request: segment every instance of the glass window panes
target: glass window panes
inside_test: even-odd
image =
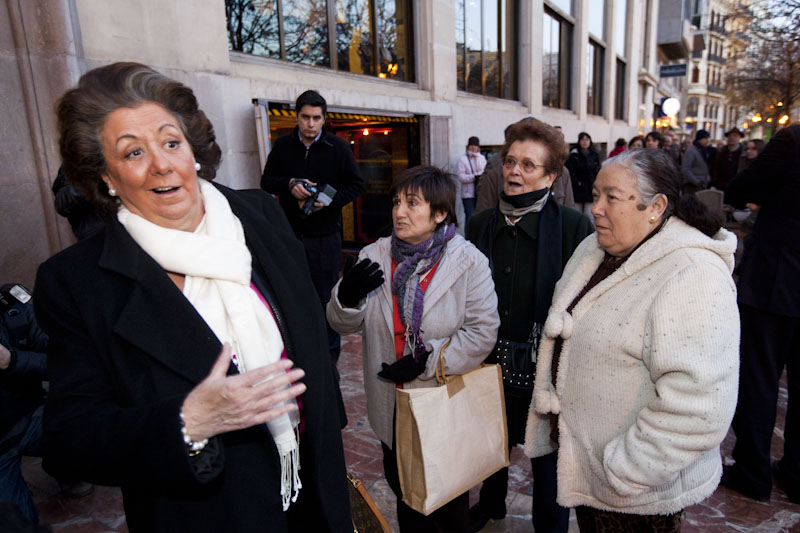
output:
[[[410,46],[412,33],[411,0],[376,0],[376,17],[378,45],[377,57],[378,77],[408,81],[414,81],[412,47]]]
[[[511,99],[516,97],[516,61],[514,53],[516,49],[516,33],[517,15],[516,2],[512,0],[455,0],[456,64],[458,89],[477,94]]]
[[[615,111],[615,118],[621,120],[625,120],[625,100],[626,90],[625,83],[626,63],[618,58],[616,60],[616,86]]]
[[[482,40],[483,62],[485,82],[485,87],[484,94],[491,96],[500,96],[500,75],[501,67],[499,53],[499,14],[496,3],[489,1],[482,2],[483,7],[482,18]]]
[[[623,57],[627,57],[625,48],[627,31],[627,0],[617,0],[616,5],[615,32],[615,51],[618,56]]]
[[[292,62],[321,66],[330,66],[330,59],[328,35],[327,5],[325,0],[282,0],[286,59]]]
[[[372,16],[370,6],[370,0],[336,0],[335,5],[336,29],[336,39],[338,70],[351,72],[359,74],[373,74],[373,49]]]
[[[599,39],[605,41],[604,28],[604,22],[605,0],[588,0],[589,4],[589,13],[588,26],[589,32]]]
[[[543,105],[550,107],[570,108],[570,69],[572,44],[572,25],[549,9],[545,9],[543,20],[543,41],[542,45],[543,63],[542,81],[543,85]]]
[[[587,51],[587,113],[595,115],[603,115],[603,100],[604,48],[590,39]]]
[[[279,58],[281,54],[280,47],[278,11],[277,0],[226,0],[225,4],[226,12],[229,49],[262,56]]]
[[[548,0],[549,3],[559,9],[564,13],[568,15],[572,15],[572,0]]]
[[[481,55],[481,0],[466,0],[464,12],[465,20],[464,19],[466,51],[466,63],[467,91],[482,94],[482,79],[483,75],[482,71],[483,63]]]
[[[344,71],[406,81],[414,81],[412,0],[225,0],[229,47],[231,50]],[[330,12],[333,20],[327,20]]]

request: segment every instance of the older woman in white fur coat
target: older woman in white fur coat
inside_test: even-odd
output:
[[[571,258],[556,288],[538,354],[536,379],[526,434],[526,453],[533,458],[558,448],[558,503],[576,509],[580,531],[680,531],[682,509],[709,496],[718,485],[722,471],[719,446],[731,422],[737,399],[739,327],[735,288],[731,275],[737,239],[717,222],[693,196],[680,196],[680,174],[668,156],[660,150],[627,151],[605,163],[593,187],[596,233],[584,240]]]

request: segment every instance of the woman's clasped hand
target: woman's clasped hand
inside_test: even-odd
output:
[[[183,404],[182,411],[186,433],[194,440],[207,439],[223,433],[246,428],[265,423],[297,409],[296,403],[286,401],[298,396],[307,390],[303,383],[295,383],[306,374],[299,368],[292,369],[294,363],[287,358],[243,374],[227,375],[231,359],[231,346],[226,343],[208,376],[189,394]]]

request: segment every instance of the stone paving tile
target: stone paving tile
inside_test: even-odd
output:
[[[398,531],[394,496],[384,479],[381,446],[367,422],[361,359],[361,340],[359,336],[343,337],[342,353],[339,365],[342,391],[350,424],[342,433],[348,469],[359,477],[387,519],[393,531]],[[127,533],[119,488],[97,487],[91,495],[78,499],[59,498],[58,484],[42,471],[40,459],[26,458],[23,464],[24,475],[31,485],[43,523],[50,524],[56,533]],[[781,491],[773,490],[771,503],[757,503],[721,487],[705,501],[686,509],[683,533],[762,532],[779,532],[800,531],[800,506],[791,503]],[[509,513],[506,519],[488,522],[485,532],[531,532],[531,484],[530,461],[516,448],[511,458],[509,492],[507,503]],[[773,457],[782,457],[783,437],[782,430],[786,405],[786,384],[784,375],[780,392],[778,420],[772,447]],[[723,453],[729,456],[735,439],[730,432],[723,444]],[[572,511],[569,533],[579,531]],[[477,501],[477,489],[473,488],[470,495],[471,503]]]

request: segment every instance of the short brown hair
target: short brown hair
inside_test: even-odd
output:
[[[425,201],[429,202],[432,216],[437,212],[446,213],[446,217],[441,224],[457,224],[455,205],[457,194],[455,178],[434,166],[416,166],[401,172],[393,182],[388,194],[392,200],[399,194],[410,192],[419,192]]]
[[[505,158],[513,142],[530,140],[540,142],[547,151],[548,155],[544,165],[546,174],[560,175],[565,162],[568,156],[568,149],[561,134],[553,127],[532,117],[528,117],[512,125],[506,133],[506,141],[501,153],[501,157]]]
[[[102,175],[107,171],[100,138],[107,116],[118,108],[134,108],[148,102],[159,104],[174,115],[192,149],[195,159],[201,166],[198,176],[212,181],[221,158],[221,151],[215,140],[213,126],[199,106],[196,98],[190,88],[157,72],[149,67],[140,63],[121,62],[93,69],[82,76],[77,86],[67,91],[57,104],[59,144],[63,170],[67,181],[74,186],[102,213],[114,212],[117,208],[117,199],[108,195]]]

